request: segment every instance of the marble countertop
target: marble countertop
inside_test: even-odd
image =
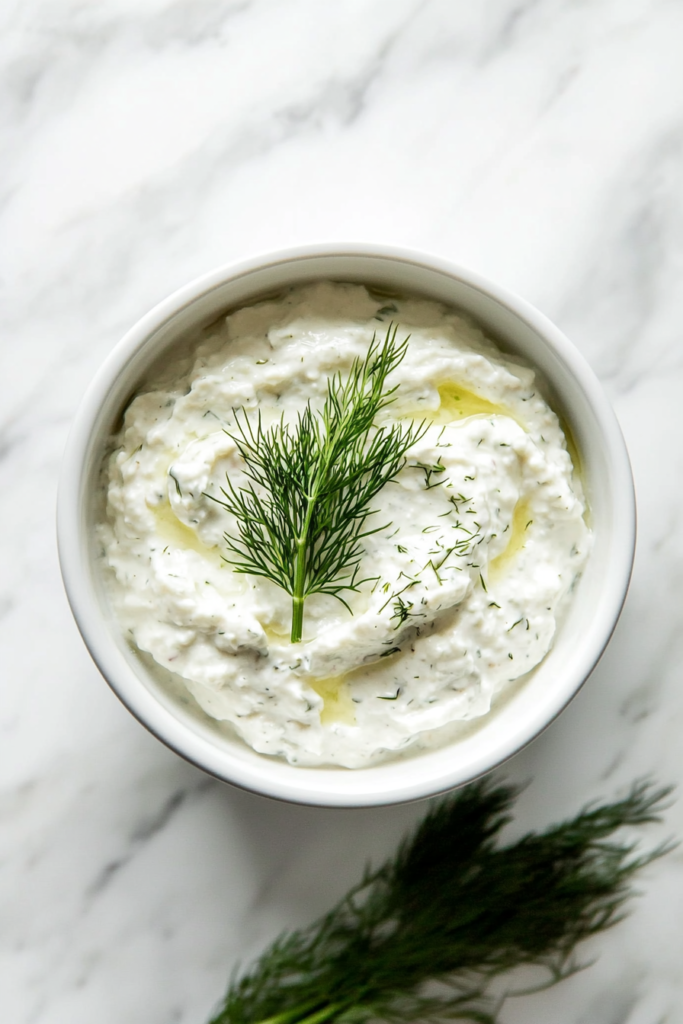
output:
[[[98,675],[76,631],[60,582],[54,539],[54,506],[61,454],[73,412],[95,370],[124,331],[159,299],[212,266],[283,245],[329,239],[382,241],[419,247],[463,263],[527,297],[569,334],[599,375],[618,413],[632,457],[639,502],[639,544],[633,584],[620,625],[602,662],[569,710],[505,770],[509,778],[531,781],[519,804],[519,825],[540,828],[598,797],[612,797],[643,773],[674,782],[683,774],[683,532],[683,157],[682,0],[343,0],[331,5],[311,0],[7,0],[0,11],[2,76],[0,432],[0,680],[0,928],[1,1018],[11,1024],[204,1024],[237,958],[247,960],[283,926],[306,923],[355,880],[367,859],[385,855],[425,806],[333,812],[270,802],[212,781],[168,751],[131,718]],[[647,869],[633,916],[585,950],[596,965],[546,993],[508,1003],[502,1024],[677,1024],[683,1020],[683,851]],[[670,810],[664,831],[683,836],[683,800]]]

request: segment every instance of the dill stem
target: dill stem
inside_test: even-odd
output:
[[[341,1003],[329,1004],[321,1009],[299,1020],[298,1024],[318,1024],[329,1019],[340,1009],[345,1009],[349,1004]]]
[[[297,541],[297,552],[295,570],[294,585],[292,593],[292,625],[290,639],[290,643],[299,643],[302,638],[306,580],[307,570],[306,554],[308,543],[308,536],[313,515],[319,495],[322,480],[324,480],[329,469],[331,454],[334,449],[333,444],[326,456],[317,468],[311,493],[307,495],[307,507],[303,527]]]
[[[286,1024],[291,1021],[301,1020],[300,1013],[309,1011],[316,1003],[308,1003],[295,1009],[282,1012],[260,1021],[259,1024]]]
[[[299,1009],[294,1011],[287,1011],[267,1018],[259,1022],[259,1024],[285,1024],[289,1021],[295,1020],[299,1012]]]
[[[306,1011],[307,1007],[303,1007],[293,1011],[287,1011],[269,1018],[258,1023],[261,1024],[286,1024],[287,1021],[297,1021],[297,1024],[319,1024],[327,1020],[340,1010],[345,1009],[349,1006],[349,1003],[338,1002],[338,1003],[329,1004],[318,1010],[304,1017],[297,1017],[301,1010]]]
[[[306,553],[308,542],[308,535],[312,517],[318,494],[318,482],[316,481],[312,494],[308,496],[308,503],[303,527],[297,541],[297,550],[294,583],[292,594],[292,622],[290,642],[297,643],[302,640],[306,576]]]
[[[303,592],[305,577],[305,538],[300,538],[298,544],[294,588],[292,596],[292,619],[290,643],[298,643],[302,640],[304,605],[305,598]]]

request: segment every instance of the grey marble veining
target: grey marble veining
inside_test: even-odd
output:
[[[423,811],[420,805],[372,811],[328,811],[281,805],[221,786],[185,764],[145,733],[108,691],[83,648],[62,593],[54,545],[54,503],[61,453],[71,417],[91,376],[126,328],[165,294],[212,266],[265,249],[319,239],[366,239],[414,245],[468,265],[527,296],[569,333],[601,378],[617,410],[631,453],[638,492],[640,531],[634,580],[624,615],[604,659],[575,702],[551,728],[507,767],[509,778],[531,781],[520,801],[517,828],[541,827],[646,773],[677,782],[683,773],[683,446],[683,60],[683,4],[678,0],[347,0],[325,5],[312,0],[123,0],[8,0],[0,11],[0,471],[0,966],[3,1019],[13,1024],[203,1024],[237,958],[247,960],[283,926],[301,924],[320,912],[356,878],[368,858],[382,858]],[[679,1024],[683,1019],[683,852],[650,867],[632,917],[583,951],[596,964],[552,991],[507,1003],[503,1024]],[[683,832],[683,804],[679,801],[651,840]]]

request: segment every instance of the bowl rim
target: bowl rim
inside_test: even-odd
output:
[[[262,253],[217,267],[176,290],[139,319],[109,353],[85,393],[73,421],[64,452],[57,499],[57,537],[60,566],[66,593],[79,631],[97,667],[123,704],[152,734],[185,759],[216,778],[258,794],[300,804],[334,807],[380,806],[411,801],[443,793],[478,778],[504,763],[541,733],[571,701],[595,668],[611,637],[624,604],[632,572],[636,531],[635,495],[630,462],[619,424],[598,380],[582,354],[546,316],[517,294],[458,264],[422,250],[367,242],[321,242]],[[288,766],[279,759],[260,754],[260,770],[230,757],[226,746],[221,750],[190,729],[152,694],[138,675],[122,672],[123,658],[100,611],[81,537],[83,475],[87,465],[92,433],[113,384],[131,359],[163,326],[184,310],[223,284],[272,267],[323,257],[366,257],[410,265],[450,277],[477,291],[512,314],[543,340],[569,369],[591,407],[600,428],[610,467],[612,490],[621,500],[615,548],[623,553],[620,561],[612,566],[607,601],[602,603],[603,633],[584,654],[581,676],[571,691],[562,693],[548,712],[532,717],[500,746],[496,759],[474,763],[466,774],[455,769],[421,779],[419,770],[392,787],[381,784],[346,793],[335,785],[333,793],[325,790],[324,776],[378,772],[376,768],[337,769]],[[398,762],[383,763],[385,771]]]

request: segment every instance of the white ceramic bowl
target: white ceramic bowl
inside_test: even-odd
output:
[[[332,806],[380,805],[416,799],[449,790],[486,773],[518,751],[552,721],[577,692],[600,658],[618,619],[628,587],[635,543],[635,505],[630,465],[620,429],[599,383],[582,357],[557,328],[529,304],[475,274],[428,254],[382,246],[332,244],[285,250],[219,269],[184,287],[143,317],[113,350],[86,393],[71,432],[64,459],[58,505],[58,534],[61,565],[68,597],[82,636],[102,674],[129,710],[164,743],[190,761],[218,778],[262,794],[301,803]],[[299,768],[260,754],[221,732],[207,717],[173,695],[123,639],[107,602],[94,553],[97,480],[106,443],[147,369],[170,346],[223,313],[290,285],[321,278],[359,282],[419,294],[459,307],[473,316],[501,345],[541,371],[549,385],[549,401],[570,428],[579,451],[594,533],[594,549],[549,654],[538,668],[465,737],[442,748],[365,769]]]

